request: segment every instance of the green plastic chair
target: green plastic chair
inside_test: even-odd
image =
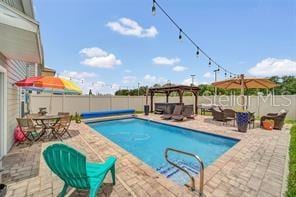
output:
[[[108,157],[104,163],[91,163],[86,161],[86,157],[81,153],[74,149],[64,144],[55,144],[48,147],[43,153],[44,158],[47,164],[52,171],[64,181],[64,186],[59,196],[65,196],[68,187],[70,186],[79,189],[85,189],[89,190],[89,196],[92,197],[96,196],[96,193],[98,189],[102,184],[105,177],[110,170],[112,175],[113,185],[115,185],[115,166],[116,158],[112,156]]]

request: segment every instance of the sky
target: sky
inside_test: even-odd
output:
[[[168,82],[176,84],[191,84],[191,75],[195,75],[194,84],[206,84],[214,81],[214,71],[217,67],[213,64],[208,65],[209,59],[202,55],[196,56],[196,49],[184,36],[180,42],[179,37],[179,31],[157,7],[155,17],[151,11],[153,0],[34,0],[34,7],[36,18],[40,25],[42,42],[44,47],[45,65],[56,70],[58,75],[72,80],[82,87],[86,94],[91,88],[94,93],[114,93],[117,89],[130,88],[137,88],[138,82],[142,86],[150,86],[156,83],[163,84]],[[274,75],[296,75],[296,0],[255,0],[243,1],[231,0],[227,1],[215,0],[156,0],[189,36],[214,60],[233,73],[259,77],[266,77]],[[218,75],[218,80],[225,79],[225,73],[221,70]]]

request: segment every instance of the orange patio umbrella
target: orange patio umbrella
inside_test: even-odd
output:
[[[51,76],[39,76],[37,77],[30,77],[15,83],[18,87],[23,87],[24,89],[31,90],[50,92],[51,94],[49,109],[51,113],[52,103],[52,95],[53,93],[72,94],[81,94],[82,92],[81,88],[74,83],[74,82],[60,78]]]
[[[277,86],[277,84],[270,80],[266,78],[246,77],[245,77],[242,73],[239,78],[234,78],[216,82],[212,83],[212,85],[218,88],[229,89],[240,89],[241,91],[241,103],[244,108],[245,103],[244,98],[244,90],[247,89],[268,89],[273,88]]]
[[[45,88],[60,89],[64,89],[65,87],[63,82],[61,78],[49,76],[43,76],[45,77],[41,77],[41,78],[36,80],[34,84],[35,87]]]

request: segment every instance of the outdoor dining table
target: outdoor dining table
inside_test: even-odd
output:
[[[63,116],[64,115],[42,115],[44,116],[40,116],[32,117],[32,120],[36,122],[37,125],[42,127],[41,131],[36,141],[40,139],[41,139],[49,130],[51,135],[52,134],[55,138],[55,132],[53,127],[58,123]]]

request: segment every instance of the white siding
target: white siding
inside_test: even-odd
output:
[[[7,72],[7,150],[9,150],[13,144],[14,142],[13,135],[14,129],[16,126],[16,118],[20,116],[20,93],[19,88],[17,88],[14,84],[15,82],[25,78],[26,76],[26,63],[21,61],[5,59],[3,56],[0,56],[0,62],[2,66],[6,68]]]

